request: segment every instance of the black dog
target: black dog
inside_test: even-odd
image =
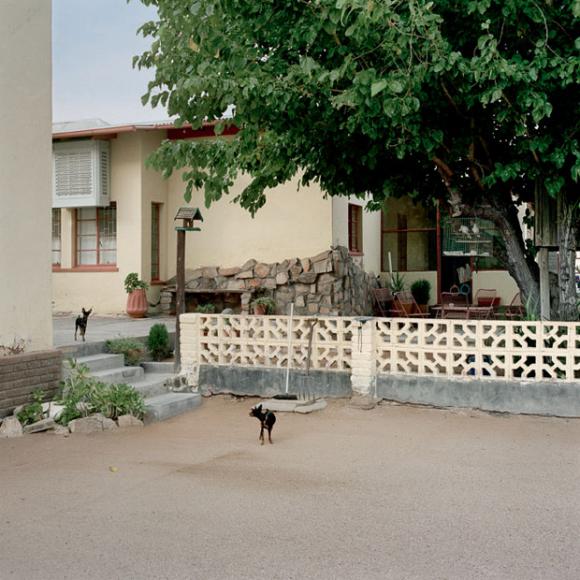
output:
[[[249,416],[259,418],[261,425],[259,440],[263,446],[264,442],[264,429],[268,430],[269,443],[272,444],[271,432],[276,421],[274,413],[266,409],[262,413],[262,406],[261,404],[251,409]]]
[[[87,311],[82,307],[82,317],[80,314],[77,318],[75,324],[75,342],[77,339],[77,331],[80,331],[80,335],[83,341],[85,341],[85,335],[87,326],[88,318],[92,311],[92,308]]]

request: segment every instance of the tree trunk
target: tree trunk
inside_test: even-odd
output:
[[[558,283],[559,289],[559,305],[558,320],[573,321],[578,320],[578,310],[575,274],[575,266],[580,213],[577,202],[569,202],[564,194],[558,198],[558,227],[559,261]]]
[[[502,235],[505,245],[505,254],[503,258],[504,265],[517,284],[522,296],[522,300],[527,312],[539,318],[540,309],[539,274],[538,266],[526,250],[522,230],[515,206],[497,207],[489,205],[474,207],[462,204],[460,212],[464,215],[486,219],[494,223]]]

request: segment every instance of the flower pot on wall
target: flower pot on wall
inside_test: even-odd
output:
[[[128,294],[127,307],[127,314],[134,318],[143,318],[147,314],[148,308],[148,303],[145,289],[139,287]]]
[[[255,315],[265,315],[267,312],[267,305],[263,304],[256,304],[258,305],[254,305],[253,310]]]

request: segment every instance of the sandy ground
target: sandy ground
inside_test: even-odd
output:
[[[449,411],[386,405],[367,412],[348,408],[344,401],[334,402],[324,412],[307,416],[278,414],[273,446],[257,444],[258,422],[247,415],[253,401],[214,397],[194,412],[144,429],[65,438],[49,434],[0,441],[0,579],[124,579],[329,578],[463,579],[482,578],[531,579],[577,579],[580,574],[580,421],[534,417],[494,416],[473,412]]]

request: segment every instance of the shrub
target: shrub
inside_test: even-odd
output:
[[[147,343],[147,347],[154,361],[160,361],[168,357],[171,353],[171,349],[168,330],[164,324],[159,323],[152,326],[149,332]]]
[[[120,415],[130,414],[138,418],[142,418],[145,412],[145,404],[142,395],[131,386],[126,384],[114,384],[112,385],[106,385],[100,394],[97,410],[107,417],[116,420]]]
[[[69,376],[62,384],[58,402],[65,407],[57,421],[64,425],[77,418],[88,416],[94,413],[100,413],[112,419],[117,419],[120,415],[129,414],[139,418],[143,417],[145,410],[145,404],[142,395],[129,385],[125,384],[117,384],[109,385],[101,382],[89,375],[89,369],[84,365],[77,365],[74,361],[70,363],[71,369]]]
[[[44,418],[42,405],[44,397],[43,390],[37,389],[31,395],[32,402],[24,407],[17,415],[18,420],[24,425],[32,424],[43,419]]]
[[[195,311],[197,313],[210,314],[214,314],[216,311],[216,306],[212,303],[208,303],[203,305],[198,305]]]
[[[129,294],[135,290],[141,288],[147,290],[149,285],[144,281],[140,280],[137,273],[131,273],[126,276],[124,281],[125,291]]]
[[[404,291],[405,287],[405,279],[403,274],[396,272],[389,276],[388,287],[391,291],[392,295],[393,294]]]
[[[78,364],[74,361],[70,361],[70,371],[69,375],[61,385],[61,389],[58,401],[64,408],[57,421],[64,425],[75,419],[86,416],[94,412],[91,402],[94,398],[94,393],[105,385],[89,375],[89,369],[86,365]]]
[[[424,305],[428,304],[430,297],[431,285],[429,281],[424,279],[421,279],[414,282],[413,283],[410,288],[412,294],[417,304]]]
[[[251,304],[252,308],[259,306],[265,308],[265,314],[271,314],[275,313],[276,306],[276,302],[270,297],[265,296],[255,299]]]
[[[145,345],[136,339],[128,338],[121,338],[117,339],[111,339],[106,341],[105,346],[108,352],[115,354],[123,354],[125,359],[125,364],[128,366],[137,366],[144,360],[145,352]]]

